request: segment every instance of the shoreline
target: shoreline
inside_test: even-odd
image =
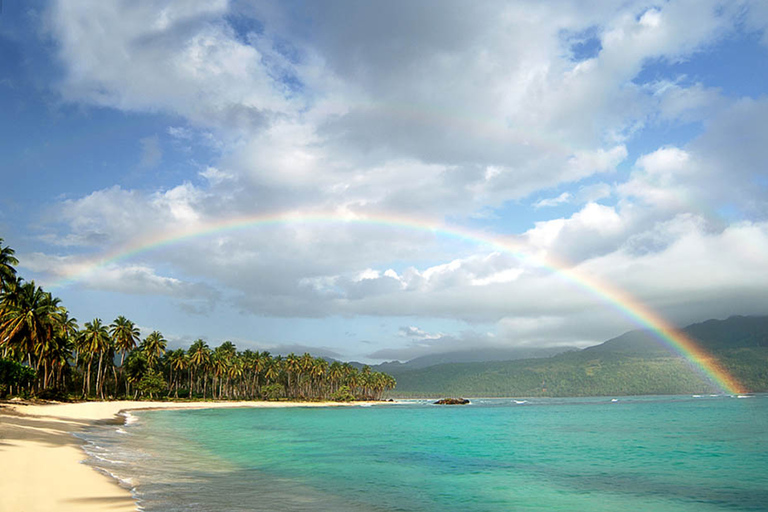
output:
[[[114,511],[119,512],[132,512],[139,509],[131,493],[114,478],[82,462],[89,457],[83,449],[85,442],[73,435],[101,422],[114,420],[121,412],[140,410],[179,409],[319,407],[341,407],[391,404],[399,402],[270,402],[262,401],[180,402],[140,401],[97,401],[92,402],[37,404],[32,405],[8,402],[0,404],[0,453],[3,463],[0,467],[0,512],[47,512],[53,510],[64,512]]]

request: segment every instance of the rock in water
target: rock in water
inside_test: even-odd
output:
[[[433,403],[436,405],[465,405],[470,403],[470,400],[463,398],[443,398]]]

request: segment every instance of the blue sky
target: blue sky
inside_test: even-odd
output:
[[[570,271],[618,287],[677,325],[735,314],[767,314],[768,272],[768,7],[761,1],[435,2],[371,4],[350,1],[277,3],[211,0],[203,2],[5,2],[0,17],[0,236],[18,252],[20,274],[51,289],[81,322],[127,315],[147,332],[158,329],[177,347],[201,337],[213,345],[232,339],[240,348],[304,351],[372,362],[482,346],[590,345],[637,327],[614,308],[560,278],[490,246],[423,230],[344,222],[348,219],[399,217],[503,238],[534,259],[566,261]],[[171,238],[240,217],[269,216],[337,218],[324,224],[295,222],[208,234],[98,265],[102,259],[156,239]]]

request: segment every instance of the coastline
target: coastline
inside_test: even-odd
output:
[[[64,512],[114,511],[129,512],[137,510],[137,505],[128,490],[120,486],[116,480],[81,462],[87,458],[82,442],[74,434],[100,422],[114,420],[120,412],[135,410],[169,409],[256,408],[364,406],[392,402],[256,402],[250,401],[226,402],[178,402],[106,401],[33,405],[9,403],[0,404],[0,453],[3,463],[0,467],[0,512],[47,512],[53,510]]]

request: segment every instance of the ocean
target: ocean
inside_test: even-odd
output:
[[[144,511],[336,511],[425,511],[506,511],[696,511],[768,511],[768,394],[745,397],[705,396],[544,399],[477,399],[467,406],[434,406],[428,400],[368,407],[140,411],[128,414],[126,425],[99,425],[85,433],[89,464],[116,477],[131,490]]]

